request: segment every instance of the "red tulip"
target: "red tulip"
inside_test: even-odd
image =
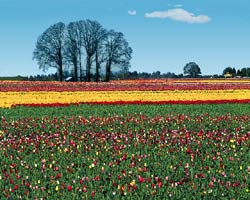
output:
[[[159,188],[163,187],[162,186],[162,182],[159,182],[157,183]]]
[[[58,179],[62,177],[61,173],[59,173],[56,175],[56,179]]]
[[[138,177],[138,181],[142,183],[146,182],[145,181],[145,178],[144,178],[139,175]]]
[[[18,185],[15,185],[14,188],[14,190],[18,190],[19,186],[18,188]]]
[[[70,185],[68,185],[67,188],[68,191],[71,191],[72,190],[72,186]]]

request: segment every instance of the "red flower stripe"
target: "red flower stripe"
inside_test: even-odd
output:
[[[54,82],[33,82],[29,81],[25,82],[23,81],[15,82],[6,82],[0,81],[0,92],[8,92],[31,91],[56,91],[60,92],[65,91],[117,91],[153,91],[176,90],[226,90],[231,89],[229,90],[242,89],[250,89],[250,82],[207,82],[180,82],[176,81],[168,82],[167,80],[163,81],[162,80],[157,82],[149,81],[146,80],[142,81],[130,81],[132,82],[115,81],[107,83],[106,82],[96,83],[88,83],[82,82],[76,83]]]
[[[96,102],[92,102],[72,103],[50,103],[46,104],[42,103],[38,104],[20,104],[12,105],[12,107],[22,106],[29,107],[61,107],[73,105],[87,104],[92,105],[130,105],[134,104],[141,105],[153,105],[172,104],[181,104],[185,105],[194,104],[216,104],[233,103],[246,104],[250,103],[250,99],[239,100],[235,99],[236,100],[204,100],[176,101],[116,101],[110,102],[104,101]]]

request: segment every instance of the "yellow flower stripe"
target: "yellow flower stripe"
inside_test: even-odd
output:
[[[0,92],[0,107],[8,108],[13,105],[22,104],[36,104],[65,103],[94,102],[98,102],[129,101],[150,101],[154,102],[161,101],[182,101],[205,100],[235,100],[250,99],[250,90],[175,90],[173,91],[91,91],[69,92]]]

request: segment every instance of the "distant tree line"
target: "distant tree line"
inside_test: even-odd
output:
[[[228,67],[223,70],[223,75],[229,74],[233,76],[232,77],[238,76],[241,77],[250,77],[250,68],[246,67],[236,70],[233,66],[233,69],[232,67]]]
[[[63,81],[63,73],[66,68],[72,68],[74,81],[82,81],[84,80],[90,82],[91,80],[100,81],[100,71],[103,67],[105,72],[104,80],[109,82],[113,66],[114,67],[119,68],[123,71],[127,71],[130,66],[130,62],[132,53],[132,49],[124,37],[123,33],[112,30],[105,30],[99,22],[90,20],[79,20],[81,21],[71,22],[67,25],[61,22],[55,24],[51,26],[38,37],[35,49],[33,53],[33,59],[37,61],[39,68],[45,71],[49,68],[55,68],[57,71],[58,80]]]
[[[171,78],[212,78],[210,77],[217,78],[222,78],[226,77],[227,74],[232,75],[227,77],[250,77],[250,68],[245,67],[237,70],[236,69],[231,67],[227,67],[224,69],[222,74],[218,75],[219,74],[209,75],[201,75],[201,70],[199,66],[194,62],[189,62],[184,66],[183,70],[184,74],[176,74],[172,72],[163,73],[158,70],[151,73],[147,72],[145,72],[129,71],[128,69],[118,70],[112,70],[109,75],[109,79],[115,80],[132,79],[148,79]],[[53,81],[58,80],[59,76],[58,72],[57,73],[45,75],[45,74],[26,77],[22,76],[10,77],[0,77],[0,80],[21,80],[26,81],[24,80],[35,81]],[[63,70],[62,75],[62,77],[74,77],[74,69],[72,68],[71,70],[67,69]],[[105,75],[105,71],[100,71],[100,76],[101,76]]]
[[[167,78],[174,78],[183,77],[183,74],[175,75],[177,74],[169,72],[165,73],[161,73],[160,71],[156,71],[151,73],[147,72],[143,72],[131,71],[133,72],[128,72],[125,77],[127,79],[150,79]],[[118,74],[113,74],[115,75],[114,78],[122,79],[123,78],[121,74],[117,73]]]
[[[190,77],[195,78],[200,77],[201,71],[200,67],[194,62],[190,62],[186,64],[183,69],[185,76],[182,74],[175,75],[177,74],[171,72],[163,73],[159,72],[161,71],[156,71],[152,73],[144,72],[136,72],[138,71],[128,72],[127,74],[127,78],[130,79],[136,79],[141,78],[145,79],[150,78],[177,78]]]
[[[212,78],[210,77],[217,78],[224,78],[225,73],[226,74],[231,74],[233,78],[234,77],[250,77],[250,68],[242,68],[237,70],[234,68],[230,67],[226,67],[221,75],[216,74],[212,75],[205,75],[201,76],[201,71],[199,67],[196,63],[192,62],[190,62],[185,65],[183,69],[184,74],[176,74],[172,72],[163,73],[159,71],[158,70],[151,73],[147,72],[143,72],[131,71],[128,70],[124,71],[121,70],[117,71],[111,71],[110,75],[110,79],[114,80],[131,79],[149,79],[170,78]],[[37,75],[33,76],[25,77],[20,76],[14,77],[14,80],[20,80],[41,81],[53,81],[58,80],[58,73],[54,73],[56,74],[42,75]],[[74,76],[74,70],[69,71],[67,69],[63,71],[63,77],[69,77]],[[2,78],[0,76],[0,80],[13,80],[13,77],[9,77]]]

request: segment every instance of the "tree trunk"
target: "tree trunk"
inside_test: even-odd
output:
[[[58,52],[58,57],[59,59],[57,65],[58,63],[58,69],[59,77],[59,81],[61,81],[62,83],[63,77],[63,67],[62,69],[63,65],[62,60],[62,56],[61,47]]]
[[[74,62],[74,71],[75,77],[75,81],[78,81],[78,71],[76,70],[78,70],[77,66],[77,62],[78,61]]]
[[[90,79],[90,75],[91,61],[91,57],[89,56],[87,56],[86,67],[86,81],[88,82],[92,81]]]
[[[111,65],[109,61],[106,65],[106,77],[105,81],[108,82],[110,81]]]
[[[80,81],[84,80],[83,79],[82,74],[82,69],[81,56],[81,48],[79,51],[79,69],[80,77]]]
[[[96,51],[96,74],[95,81],[98,82],[99,80],[99,63],[98,58],[98,54]]]
[[[62,65],[58,67],[58,68],[59,81],[61,81],[62,83],[63,78],[63,74]]]

